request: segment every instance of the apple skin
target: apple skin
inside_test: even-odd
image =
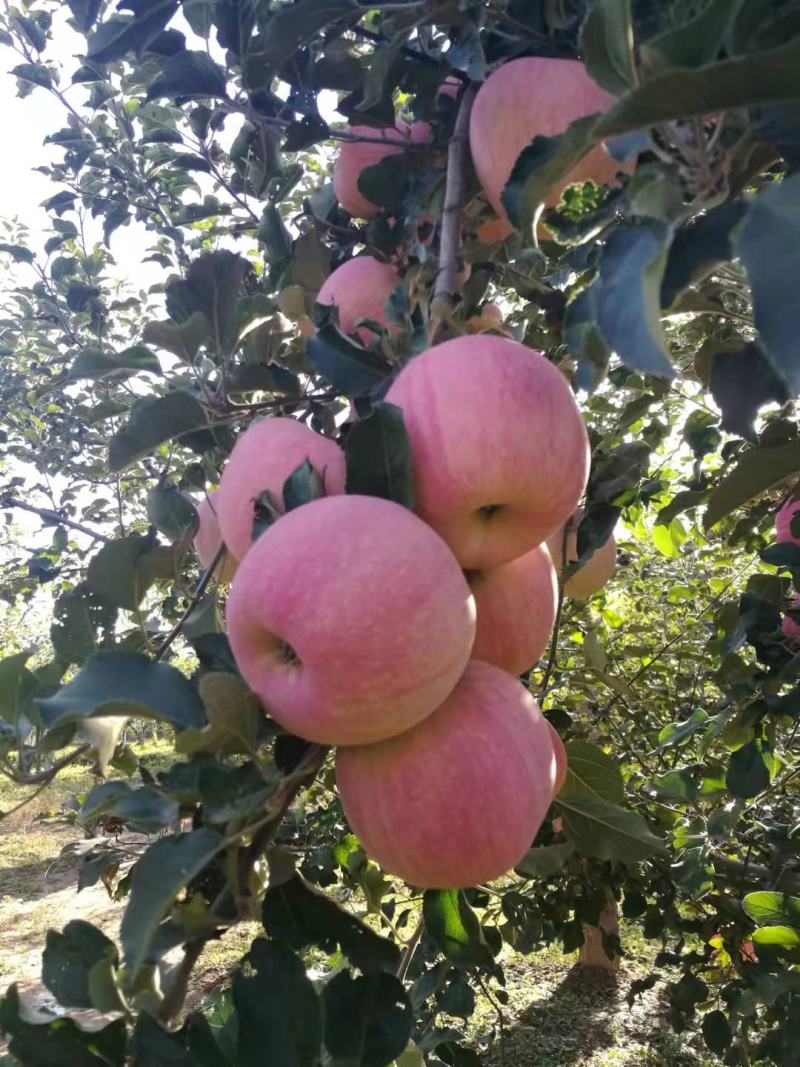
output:
[[[193,543],[193,547],[204,570],[209,566],[222,542],[222,537],[216,511],[217,504],[214,499],[219,491],[212,491],[197,505],[198,526]],[[215,571],[215,576],[218,581],[228,583],[233,580],[237,567],[237,562],[231,553],[226,550]]]
[[[368,328],[355,326],[357,319],[367,318],[375,321],[392,331],[397,328],[389,323],[384,308],[390,293],[401,281],[395,267],[365,254],[347,261],[331,273],[322,286],[317,297],[317,304],[328,306],[335,305],[338,310],[340,327],[344,333],[357,335],[363,344],[369,344],[374,335]]]
[[[775,518],[775,527],[776,539],[779,543],[783,543],[787,542],[796,544],[800,544],[800,537],[796,537],[792,534],[791,527],[791,521],[800,509],[800,500],[790,497],[781,507],[777,512]]]
[[[616,542],[612,533],[603,545],[599,546],[583,565],[568,578],[563,587],[565,595],[575,599],[586,599],[602,589],[616,572]],[[548,538],[547,543],[558,576],[564,570],[565,556],[567,563],[574,563],[578,558],[577,543],[577,531],[583,516],[583,510],[578,508],[569,521],[565,553],[563,527]]]
[[[475,169],[489,203],[505,226],[498,222],[492,232],[492,240],[502,240],[514,231],[501,199],[501,195],[519,155],[537,135],[550,136],[562,133],[572,121],[595,112],[605,110],[616,100],[591,78],[582,63],[574,60],[539,57],[523,57],[503,64],[486,79],[475,98],[470,120],[470,148]],[[557,206],[564,188],[570,184],[591,180],[599,185],[615,183],[617,173],[627,166],[615,160],[599,145],[590,150],[547,197],[546,206]]]
[[[468,662],[475,634],[475,605],[466,580],[445,543],[410,510],[378,497],[346,495],[320,498],[286,514],[260,536],[240,565],[227,602],[228,633],[239,670],[276,720],[289,731],[312,742],[342,745],[376,742],[408,729],[430,714],[452,691]]]
[[[539,545],[513,561],[487,571],[469,572],[467,576],[475,599],[477,612],[477,629],[472,658],[492,664],[514,675],[518,675],[531,668],[540,658],[551,634],[556,614],[558,593],[556,576],[550,555],[545,546]]]
[[[398,118],[395,128],[380,128],[362,125],[348,126],[346,132],[359,136],[384,139],[387,143],[381,144],[370,141],[342,141],[333,171],[333,189],[339,203],[349,214],[357,218],[371,219],[379,214],[380,208],[365,197],[358,188],[358,178],[363,170],[378,163],[388,156],[403,153],[403,147],[393,142],[404,139],[411,143],[425,143],[431,139],[431,126],[424,122],[416,122],[410,125]]]
[[[324,437],[297,420],[286,417],[255,420],[238,439],[223,471],[216,498],[219,526],[226,545],[237,561],[243,559],[251,545],[254,514],[253,500],[266,489],[271,493],[279,510],[283,510],[282,494],[285,479],[307,459],[322,474],[326,495],[345,493],[345,456],[336,442]]]
[[[558,732],[549,720],[545,719],[550,730],[556,763],[556,779],[554,789],[554,794],[558,794],[563,787],[566,780],[568,765],[568,760],[566,750],[563,742]]]
[[[446,540],[464,569],[485,570],[516,558],[542,542],[571,515],[583,493],[589,471],[589,445],[586,430],[572,392],[559,370],[539,353],[509,338],[485,334],[457,338],[437,345],[409,361],[390,388],[385,400],[402,408],[411,446],[417,511]]]
[[[556,780],[556,761],[548,726],[532,696],[518,680],[496,667],[473,659],[448,699],[431,715],[413,729],[379,744],[341,748],[336,757],[336,782],[346,818],[366,850],[383,869],[416,887],[445,889],[466,887],[494,880],[515,866],[529,849],[551,803]]]
[[[793,644],[800,644],[800,624],[786,614],[782,619],[781,626],[782,632],[789,641]],[[800,595],[796,595],[792,601],[792,607],[796,608],[800,607]]]

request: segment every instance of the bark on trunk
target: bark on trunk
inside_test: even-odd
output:
[[[581,966],[604,970],[610,972],[619,971],[620,957],[616,954],[609,958],[603,943],[603,932],[619,937],[619,914],[616,901],[613,897],[609,895],[607,902],[600,914],[598,926],[583,925],[584,943],[580,950],[579,961]]]

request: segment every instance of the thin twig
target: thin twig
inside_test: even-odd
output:
[[[1,768],[10,779],[19,784],[28,785],[46,785],[53,780],[61,769],[73,763],[91,749],[91,745],[85,744],[80,746],[45,770],[32,774],[23,773],[18,770],[10,770],[6,767]]]
[[[558,601],[547,664],[538,695],[538,702],[541,706],[547,694],[556,660],[559,635],[559,631],[564,600],[564,591],[563,586],[559,585]]]
[[[431,305],[432,337],[434,344],[442,326],[452,313],[457,288],[456,279],[462,259],[461,251],[463,206],[466,189],[470,114],[478,86],[471,83],[465,90],[462,97],[448,149],[446,186],[441,229],[439,264]]]
[[[0,499],[0,508],[15,508],[35,514],[52,523],[69,527],[83,533],[96,540],[106,543],[111,542],[110,538],[80,523],[67,518],[56,511],[37,507],[12,496],[5,496]]]
[[[203,595],[213,575],[226,550],[225,543],[221,543],[200,579],[193,595],[181,616],[160,646],[155,656],[156,661],[162,659],[178,636],[185,622]]]
[[[401,982],[405,980],[424,929],[424,920],[421,916],[416,927],[409,940],[406,944],[397,970],[397,977]]]

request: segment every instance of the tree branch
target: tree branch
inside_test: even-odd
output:
[[[421,916],[416,927],[409,940],[405,945],[403,952],[397,971],[397,977],[401,982],[405,980],[424,929],[424,920]]]
[[[78,522],[72,520],[62,515],[57,511],[37,507],[10,495],[5,495],[0,500],[0,507],[7,508],[15,508],[35,514],[54,524],[66,526],[76,530],[98,541],[106,543],[111,542],[110,538]]]
[[[770,885],[777,891],[785,890],[796,893],[800,891],[800,874],[789,871],[784,871],[777,874],[765,866],[748,863],[728,857],[720,853],[714,852],[711,857],[711,861],[716,871],[729,877],[737,878],[754,883],[762,883]]]
[[[461,264],[462,220],[466,181],[468,152],[469,121],[473,103],[477,90],[477,85],[469,85],[463,93],[448,149],[446,187],[442,221],[438,272],[434,288],[431,310],[432,327],[432,339],[435,344],[442,326],[452,313],[455,295],[457,291],[456,278]]]
[[[158,649],[155,657],[156,661],[162,659],[178,636],[184,623],[194,609],[204,593],[214,573],[226,550],[225,543],[221,543],[209,564],[200,579],[193,595],[183,613]]]

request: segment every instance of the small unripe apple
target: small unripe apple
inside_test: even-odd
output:
[[[326,495],[343,493],[345,486],[345,455],[335,442],[313,431],[303,423],[291,418],[268,418],[253,422],[237,441],[222,474],[216,498],[218,520],[223,540],[237,561],[241,561],[251,546],[255,499],[265,490],[270,492],[279,511],[283,510],[283,487],[287,478],[307,459],[322,476]]]
[[[472,660],[452,693],[433,714],[411,730],[380,744],[341,748],[336,757],[336,780],[346,818],[367,852],[383,869],[416,887],[445,889],[470,886],[494,880],[515,866],[531,845],[551,803],[556,779],[556,760],[548,725],[528,690],[512,676],[491,665]]]
[[[472,658],[493,664],[517,676],[529,669],[538,661],[548,642],[555,618],[558,593],[557,582],[551,558],[545,546],[540,545],[514,560],[489,570],[468,572],[467,576],[475,599],[477,612],[477,629]]]
[[[209,566],[222,543],[222,537],[217,516],[215,499],[218,491],[212,491],[197,506],[198,525],[193,544],[194,549],[204,570]],[[226,550],[216,568],[215,576],[218,581],[227,583],[231,581],[237,569],[237,562],[230,552]]]
[[[616,542],[613,534],[567,579],[563,587],[565,595],[575,599],[586,599],[603,588],[614,574],[616,569]],[[577,531],[583,516],[583,511],[578,508],[567,524],[566,541],[563,527],[548,538],[547,543],[557,574],[560,576],[566,565],[574,563],[578,560],[577,540]]]
[[[391,330],[396,328],[390,324],[385,311],[385,304],[391,292],[401,282],[397,271],[392,265],[380,261],[371,256],[365,255],[350,259],[332,272],[323,284],[317,296],[317,303],[327,306],[335,305],[338,310],[339,324],[343,332],[349,334],[356,333],[364,344],[368,344],[374,335],[367,327],[356,327],[357,320],[364,318],[373,320]]]
[[[557,795],[561,790],[566,780],[568,765],[568,760],[566,750],[563,742],[558,732],[549,720],[545,720],[550,730],[556,763],[556,778],[554,792]]]
[[[333,189],[339,203],[351,216],[367,219],[375,217],[381,209],[365,197],[358,187],[358,178],[365,169],[377,164],[385,157],[403,153],[404,147],[397,141],[404,141],[410,144],[429,142],[431,135],[431,126],[424,122],[416,122],[410,125],[398,118],[394,128],[383,128],[361,125],[347,127],[346,133],[370,139],[363,141],[342,141],[333,171]],[[376,144],[376,139],[387,142]]]
[[[359,744],[381,740],[408,729],[430,714],[451,692],[468,661],[475,635],[475,604],[464,576],[445,543],[410,510],[378,497],[343,495],[318,499],[286,514],[260,536],[240,565],[227,602],[228,633],[239,670],[276,720],[299,737],[326,744]]]
[[[789,497],[777,512],[775,518],[775,527],[776,539],[779,543],[786,542],[800,544],[800,537],[793,535],[791,528],[792,519],[800,512],[800,500],[793,497]]]
[[[501,198],[517,158],[536,136],[553,136],[561,133],[575,120],[595,112],[606,110],[614,101],[614,97],[596,84],[580,61],[536,56],[515,59],[500,66],[484,82],[475,99],[470,118],[470,145],[474,166],[489,203],[501,221],[496,224],[492,239],[501,240],[513,231]],[[627,168],[612,158],[600,145],[589,151],[546,198],[547,207],[558,205],[563,189],[570,184],[591,180],[600,185],[614,183],[618,172]]]
[[[542,542],[571,515],[584,490],[589,468],[589,446],[586,430],[571,389],[560,371],[538,352],[511,339],[486,334],[461,337],[442,343],[412,359],[393,383],[385,399],[402,408],[412,453],[415,494],[419,513],[447,542],[466,570],[483,570],[508,562]]]

